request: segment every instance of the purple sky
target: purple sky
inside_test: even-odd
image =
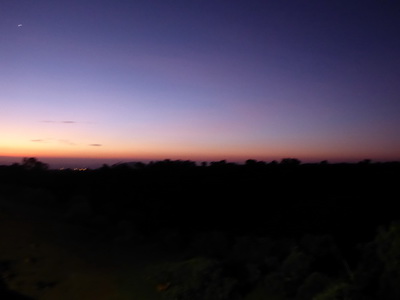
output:
[[[267,161],[284,157],[296,157],[304,161],[351,161],[369,158],[376,160],[400,160],[400,4],[396,1],[167,1],[105,1],[5,0],[0,5],[0,164],[7,156],[62,157],[72,159],[82,158],[128,160],[155,159],[227,160],[238,161],[253,158]]]

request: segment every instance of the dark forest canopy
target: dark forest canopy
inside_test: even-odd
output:
[[[165,167],[194,167],[198,166],[205,167],[214,167],[218,166],[221,167],[226,166],[230,167],[234,166],[259,167],[263,167],[281,165],[281,166],[312,165],[383,165],[395,165],[400,164],[399,161],[380,162],[378,161],[374,162],[369,159],[364,159],[358,162],[352,163],[347,162],[337,163],[331,163],[327,160],[323,160],[315,163],[303,163],[300,159],[289,157],[283,158],[279,161],[275,160],[269,161],[265,161],[253,159],[247,159],[244,163],[230,162],[226,160],[208,161],[199,162],[188,160],[170,160],[172,159],[157,160],[146,162],[137,161],[127,162],[121,162],[109,165],[105,163],[100,168],[62,168],[52,169],[49,164],[45,163],[34,157],[24,157],[20,163],[16,162],[11,165],[12,167],[17,168],[19,167],[26,170],[76,170],[80,171],[84,170],[104,168],[116,168],[127,167],[133,169],[142,169],[146,167],[162,166]],[[0,167],[6,167],[10,165],[0,165]]]
[[[200,164],[191,161],[177,160],[166,160],[147,163],[122,163],[109,166],[105,165],[97,169],[77,169],[49,170],[47,165],[34,158],[26,158],[21,163],[8,166],[0,166],[0,193],[12,196],[28,189],[24,197],[39,198],[43,192],[56,203],[66,203],[77,196],[85,198],[95,210],[102,213],[107,202],[119,208],[115,212],[115,218],[132,218],[129,214],[133,211],[140,211],[141,215],[135,220],[144,231],[155,232],[161,228],[183,228],[187,230],[227,230],[238,233],[251,232],[259,234],[284,235],[294,236],[309,233],[336,232],[335,236],[341,239],[354,240],[368,239],[377,226],[400,218],[400,214],[396,208],[399,197],[398,182],[400,171],[400,162],[390,162],[382,163],[365,160],[358,163],[332,164],[325,162],[314,164],[303,164],[296,158],[286,158],[278,162],[266,162],[248,159],[244,164],[231,163],[224,160]]]
[[[363,227],[364,221],[372,227],[398,218],[394,200],[398,194],[398,177],[400,173],[400,162],[377,163],[366,160],[356,163],[331,164],[325,161],[314,164],[303,164],[296,158],[286,158],[279,161],[266,162],[249,159],[243,164],[230,163],[224,160],[208,163],[197,164],[191,161],[179,160],[166,160],[147,163],[122,163],[109,166],[105,165],[97,169],[79,169],[49,170],[47,165],[34,158],[25,158],[21,164],[0,167],[0,186],[2,190],[11,192],[25,187],[47,190],[60,201],[66,201],[75,195],[82,195],[96,206],[101,202],[112,201],[123,206],[140,206],[140,209],[153,210],[154,226],[179,226],[184,223],[189,228],[201,227],[208,228],[219,227],[236,231],[254,230],[260,232],[273,232],[291,234],[307,231],[339,230],[336,225],[337,221],[352,223],[357,220],[351,228]],[[192,214],[208,215],[207,223],[202,221]],[[250,218],[251,222],[244,223],[241,219]],[[190,213],[181,214],[182,210]]]
[[[225,160],[199,164],[183,160],[166,160],[147,163],[138,162],[104,165],[97,169],[78,169],[50,170],[47,165],[34,158],[26,158],[20,163],[0,167],[0,197],[21,203],[65,212],[66,220],[105,234],[112,240],[126,238],[126,226],[130,226],[129,238],[140,240],[157,240],[162,246],[193,251],[199,257],[173,265],[164,272],[171,278],[184,271],[190,273],[200,266],[207,271],[203,283],[209,280],[208,276],[217,276],[215,289],[219,290],[224,284],[227,274],[244,283],[245,290],[237,283],[232,292],[244,294],[265,281],[267,286],[277,286],[282,299],[293,299],[293,294],[303,295],[301,299],[312,299],[308,294],[316,282],[321,288],[314,295],[324,289],[338,295],[344,291],[358,295],[349,299],[399,299],[398,275],[393,277],[391,266],[398,256],[399,225],[400,213],[398,209],[400,162],[379,163],[366,160],[356,163],[331,164],[325,161],[313,164],[304,163],[294,158],[285,158],[280,161],[266,162],[249,159],[243,164],[230,163]],[[250,266],[258,268],[254,274],[263,274],[254,279],[248,274],[243,278],[232,270],[232,265],[245,270]],[[300,279],[284,286],[276,285],[294,270]],[[373,288],[376,297],[364,298],[371,293],[370,288],[380,277],[386,285]],[[191,290],[199,286],[188,279],[185,283]],[[254,258],[254,249],[260,252],[259,261]],[[347,299],[343,297],[322,299]],[[336,284],[336,292],[330,289]],[[219,273],[221,267],[226,273]],[[234,299],[227,295],[224,299]],[[267,259],[275,258],[274,263]],[[308,268],[305,272],[301,266]]]

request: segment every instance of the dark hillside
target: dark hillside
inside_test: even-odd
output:
[[[115,220],[128,218],[147,234],[155,233],[164,228],[173,228],[190,232],[209,230],[219,230],[228,231],[234,234],[266,234],[274,236],[300,236],[306,233],[332,233],[337,239],[360,241],[370,238],[377,226],[399,218],[399,214],[395,208],[399,197],[397,186],[400,167],[399,163],[319,164],[301,164],[284,160],[278,164],[249,161],[244,165],[228,163],[224,161],[212,163],[208,166],[197,166],[191,161],[171,161],[167,160],[146,165],[139,164],[133,168],[127,165],[105,166],[99,169],[88,171],[28,169],[18,165],[0,168],[0,178],[2,193],[12,195],[16,193],[29,194],[30,200],[44,201],[43,197],[52,198],[55,205],[65,203],[76,197],[84,198],[96,213],[107,214]]]
[[[268,163],[251,160],[242,165],[222,161],[199,165],[189,161],[166,161],[108,166],[93,170],[49,170],[42,164],[30,166],[16,164],[0,167],[0,195],[20,205],[31,205],[56,212],[67,222],[90,232],[92,237],[103,243],[157,243],[162,251],[182,253],[184,258],[195,258],[186,263],[160,268],[157,272],[157,281],[181,281],[172,274],[192,272],[192,268],[205,268],[203,273],[218,277],[215,287],[210,286],[210,293],[224,285],[226,280],[233,280],[225,291],[226,297],[250,295],[261,287],[261,294],[270,293],[265,291],[262,282],[275,286],[282,299],[308,299],[308,295],[336,287],[335,293],[349,292],[356,299],[364,299],[366,286],[393,271],[385,268],[385,258],[379,258],[378,253],[385,243],[394,243],[398,237],[394,221],[400,219],[400,214],[396,207],[400,198],[398,184],[400,169],[400,163],[373,163],[366,161],[355,164],[301,164],[297,159],[286,159],[279,163]],[[185,295],[171,287],[171,299],[179,295],[184,299],[197,299],[191,293]],[[371,263],[376,266],[370,277],[360,276],[366,266]],[[196,292],[198,284],[187,282],[179,283]],[[287,272],[295,272],[296,276],[282,286]],[[383,287],[377,285],[371,294],[381,295]],[[204,284],[210,280],[207,276],[195,279]],[[198,299],[206,299],[202,291]],[[397,289],[390,285],[395,294]]]

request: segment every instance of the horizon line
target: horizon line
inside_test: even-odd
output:
[[[341,159],[337,158],[325,159],[312,159],[308,158],[304,159],[294,156],[286,156],[278,158],[262,159],[258,159],[254,157],[244,158],[235,158],[229,159],[227,158],[203,159],[165,158],[104,158],[82,157],[48,157],[26,156],[0,156],[0,165],[6,166],[21,162],[25,158],[35,158],[39,161],[48,164],[50,169],[71,168],[97,168],[103,165],[111,165],[135,163],[141,163],[160,162],[169,160],[170,161],[189,161],[197,164],[205,162],[207,163],[224,161],[227,163],[243,164],[249,160],[253,160],[257,162],[271,163],[272,162],[280,162],[285,159],[295,159],[299,160],[301,164],[317,164],[323,162],[331,164],[352,163],[357,163],[365,161],[368,161],[372,163],[381,163],[400,162],[400,159],[387,159],[359,158],[355,158]]]

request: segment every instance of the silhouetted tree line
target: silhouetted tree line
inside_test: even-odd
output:
[[[236,299],[255,290],[279,299],[310,299],[318,294],[319,299],[398,299],[399,292],[397,283],[400,278],[400,269],[398,265],[400,232],[398,224],[392,222],[400,219],[400,211],[396,209],[400,198],[398,186],[400,162],[374,163],[368,160],[357,163],[331,164],[325,161],[315,164],[305,164],[293,158],[270,162],[247,160],[243,165],[222,161],[197,164],[191,161],[169,160],[146,163],[134,163],[118,164],[85,171],[53,170],[33,157],[18,164],[0,167],[0,196],[65,210],[65,219],[98,230],[106,239],[122,241],[145,241],[152,238],[158,239],[165,248],[174,251],[191,251],[194,259],[162,267],[164,279],[176,282],[169,291],[171,299],[216,299],[209,295],[220,293],[220,299]],[[194,278],[183,283],[186,272]]]
[[[118,217],[133,211],[141,213],[141,228],[150,231],[165,227],[182,228],[189,230],[226,230],[239,233],[248,231],[280,235],[295,235],[307,232],[321,233],[328,232],[338,232],[339,238],[356,235],[357,239],[370,238],[363,233],[372,231],[377,225],[385,224],[399,217],[397,212],[394,208],[399,194],[397,186],[400,167],[399,162],[385,163],[373,163],[366,161],[354,164],[331,164],[324,162],[317,164],[303,164],[297,159],[287,158],[279,162],[268,163],[249,159],[243,165],[221,161],[198,165],[191,161],[177,161],[167,160],[147,163],[119,164],[86,171],[62,170],[49,170],[47,165],[34,158],[25,158],[21,164],[0,167],[0,186],[4,193],[12,193],[25,188],[45,192],[60,203],[65,203],[77,195],[85,198],[95,211],[102,211],[105,203],[111,203],[122,210],[115,215]]]

